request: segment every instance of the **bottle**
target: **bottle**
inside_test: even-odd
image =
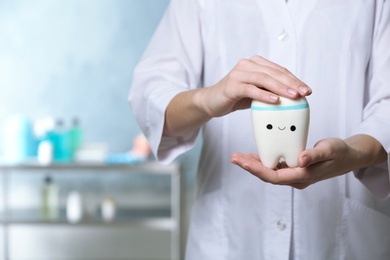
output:
[[[82,140],[82,134],[83,136],[82,130],[80,126],[80,122],[78,118],[74,117],[72,121],[72,125],[70,129],[69,128],[69,133],[70,151],[70,155],[72,160],[74,160],[76,154],[81,144]]]
[[[71,191],[68,196],[67,199],[66,206],[66,210],[67,218],[70,223],[76,223],[82,220],[83,216],[83,203],[82,198],[79,192],[75,191]]]
[[[116,213],[116,203],[114,199],[107,197],[108,198],[104,198],[101,203],[101,208],[102,218],[105,222],[109,222],[114,220]]]
[[[41,216],[43,219],[50,220],[54,220],[58,218],[59,216],[59,187],[54,183],[52,178],[48,175],[44,177],[44,182],[41,189]]]
[[[51,136],[48,134],[54,131],[55,124],[55,120],[51,117],[46,117],[35,120],[34,125],[35,153],[38,163],[45,165],[49,164],[53,161],[54,153],[54,149],[53,140],[51,140]]]
[[[22,163],[30,159],[34,156],[34,139],[33,128],[31,123],[29,119],[24,115],[11,115],[6,121],[4,135],[4,144],[0,144],[4,147],[6,161],[12,163]]]
[[[38,163],[39,163],[42,165],[48,165],[52,163],[53,159],[53,145],[51,141],[47,140],[44,140],[40,142],[38,146],[37,159]]]
[[[62,119],[58,119],[55,126],[54,130],[49,133],[49,137],[52,142],[54,150],[54,161],[57,162],[69,162],[71,159],[70,142],[68,130],[67,132],[65,128],[64,122]]]

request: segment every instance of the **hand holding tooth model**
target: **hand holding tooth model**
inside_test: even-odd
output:
[[[308,104],[306,98],[302,97],[295,100],[280,97],[280,102],[276,104],[270,104],[254,100],[253,99],[251,108],[252,112],[252,120],[253,128],[260,159],[264,166],[274,169],[278,164],[282,157],[289,167],[298,167],[298,155],[305,149],[308,135],[310,113]]]

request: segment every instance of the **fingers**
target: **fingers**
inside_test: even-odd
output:
[[[231,158],[232,163],[236,164],[245,170],[249,172],[263,181],[269,183],[276,185],[285,185],[290,186],[297,189],[303,189],[318,181],[318,180],[313,172],[306,168],[289,168],[286,164],[282,163],[274,170],[268,168],[263,166],[257,155],[251,153],[249,154],[234,153]]]
[[[314,164],[321,161],[323,156],[321,153],[313,149],[309,149],[301,153],[301,154],[298,159],[298,166],[302,168],[304,168]]]
[[[262,65],[264,69],[268,68],[268,70],[266,70],[269,74],[270,75],[275,77],[283,81],[283,85],[284,84],[290,87],[299,92],[299,94],[303,96],[309,95],[313,92],[312,91],[305,83],[298,78],[286,68],[281,66],[266,59],[260,56],[255,56],[249,59],[261,67]]]
[[[284,168],[276,170],[271,169],[266,167],[259,161],[258,156],[252,154],[248,154],[234,153],[231,157],[231,162],[239,166],[265,182],[273,184],[284,185],[288,185],[292,186],[295,185],[298,187],[308,186],[306,173],[304,169],[294,168]]]
[[[242,98],[250,98],[250,100],[254,99],[268,103],[277,103],[279,100],[279,96],[275,94],[272,92],[262,89],[257,86],[253,84],[241,84],[239,87],[237,94],[237,97],[241,99]]]
[[[328,179],[351,171],[351,156],[348,154],[350,149],[344,140],[338,138],[322,139],[315,144],[314,148],[303,151],[299,156],[298,161],[299,167],[293,168],[288,167],[285,163],[279,163],[278,167],[274,170],[264,167],[257,155],[251,154],[245,155],[237,153],[232,156],[232,162],[236,164],[264,181],[274,184],[283,185],[287,185],[299,189],[303,189],[310,185],[320,181]]]
[[[248,70],[237,72],[237,80],[251,86],[256,86],[251,88],[253,92],[251,98],[258,100],[260,100],[264,94],[264,90],[267,90],[269,94],[265,96],[268,96],[272,93],[278,94],[274,96],[280,95],[285,97],[294,99],[300,96],[300,92],[296,89],[299,83],[288,76],[277,70],[273,69],[269,67],[265,67],[260,71],[248,71]],[[243,92],[242,95],[246,95],[250,93]]]
[[[316,144],[314,148],[303,151],[300,155],[298,159],[298,166],[302,168],[321,162],[327,161],[333,159],[331,149],[331,147],[325,143],[320,142]]]
[[[287,74],[291,77],[297,79],[295,80],[299,80],[297,77],[288,70],[285,68],[279,65],[278,64],[264,58],[258,55],[254,56],[253,56],[250,60],[260,65],[262,65],[274,68],[275,69],[282,71]]]
[[[271,169],[266,167],[259,161],[258,157],[253,154],[234,153],[231,157],[231,161],[232,163],[237,165],[256,176],[265,182],[278,183],[277,176],[275,176],[275,171]]]
[[[250,59],[244,59],[239,62],[236,67],[238,71],[242,72],[243,82],[262,88],[288,98],[296,98],[301,95],[302,96],[310,95],[312,91],[304,82],[300,80],[293,74],[290,71],[283,67],[259,56],[255,56]],[[259,100],[259,97],[253,98]]]

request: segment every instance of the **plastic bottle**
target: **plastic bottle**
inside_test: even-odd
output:
[[[51,141],[47,140],[44,140],[40,142],[38,146],[37,159],[40,164],[44,165],[48,165],[52,163],[53,159],[53,145]]]
[[[55,120],[51,117],[46,117],[35,120],[34,125],[35,148],[36,152],[35,156],[36,156],[39,163],[44,164],[49,164],[53,161],[54,155],[54,146],[52,141],[50,138],[49,133],[54,131],[55,124]]]
[[[116,203],[114,199],[108,197],[103,199],[101,204],[101,208],[102,218],[105,222],[109,222],[114,220],[116,213]]]
[[[43,219],[52,220],[57,219],[59,216],[59,187],[54,183],[52,178],[48,175],[44,177],[44,182],[41,189],[41,216]]]
[[[69,129],[69,133],[70,151],[70,155],[72,160],[74,160],[76,153],[80,146],[82,141],[83,132],[81,127],[80,126],[80,122],[78,118],[73,118],[71,128]]]
[[[83,203],[82,198],[80,193],[76,191],[71,191],[68,196],[67,199],[66,206],[66,210],[67,218],[70,223],[76,223],[80,221],[83,217]]]
[[[18,163],[26,161],[30,159],[34,156],[34,141],[33,130],[32,125],[30,121],[26,116],[22,115],[14,115],[9,117],[6,121],[4,135],[4,144],[2,144],[5,152],[5,158],[7,162],[14,163]]]
[[[71,155],[70,142],[69,135],[68,131],[66,131],[64,123],[64,121],[60,119],[59,118],[56,122],[56,126],[55,126],[54,130],[49,133],[49,138],[52,142],[54,150],[54,161],[57,162],[69,162],[71,159]]]

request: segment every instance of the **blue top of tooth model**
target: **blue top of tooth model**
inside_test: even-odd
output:
[[[265,111],[275,111],[292,110],[305,109],[309,107],[308,104],[297,104],[297,105],[279,106],[258,106],[252,105],[251,108],[252,110]]]

